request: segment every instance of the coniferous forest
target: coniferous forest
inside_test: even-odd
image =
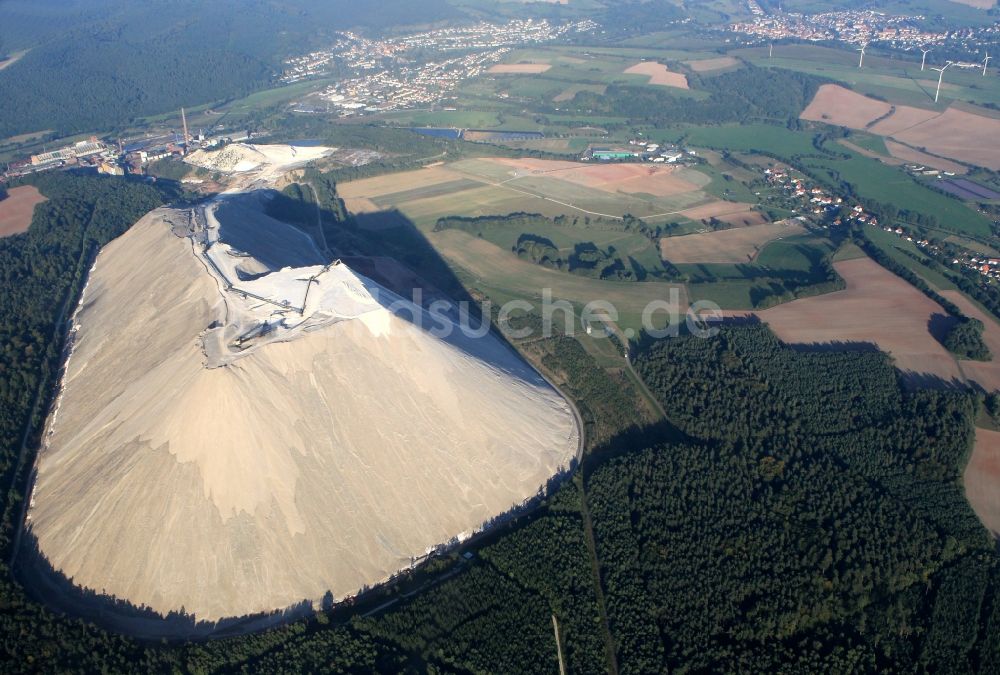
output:
[[[4,482],[0,610],[0,648],[5,672],[208,672],[250,670],[269,672],[557,672],[556,625],[568,672],[691,672],[1000,671],[1000,572],[994,544],[965,501],[958,478],[970,447],[979,400],[961,391],[904,391],[888,357],[872,351],[812,352],[786,348],[762,325],[726,326],[711,340],[687,336],[646,343],[634,360],[637,369],[670,420],[650,427],[628,409],[632,393],[569,337],[542,342],[545,370],[559,374],[584,415],[592,439],[582,465],[534,511],[499,525],[468,552],[442,556],[386,592],[371,606],[320,611],[313,617],[257,634],[196,643],[157,643],[123,637],[40,606],[17,582],[8,563],[27,475],[14,475],[25,425],[36,424],[58,368],[66,308],[74,305],[94,252],[165,198],[161,188],[124,181],[53,174],[33,179],[49,200],[38,208],[30,232],[0,240],[0,442]],[[29,433],[29,457],[38,441]]]

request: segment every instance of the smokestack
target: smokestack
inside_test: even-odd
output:
[[[189,138],[185,112],[184,108],[182,106],[181,111],[183,130],[184,153],[187,154],[189,146]]]

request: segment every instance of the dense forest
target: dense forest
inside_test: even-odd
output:
[[[1000,572],[993,543],[966,503],[957,476],[968,452],[979,399],[966,392],[902,391],[888,356],[870,351],[809,352],[785,348],[763,325],[727,326],[711,340],[685,336],[642,345],[634,364],[670,418],[655,424],[636,409],[636,393],[624,379],[600,367],[576,339],[560,336],[525,345],[576,402],[587,431],[588,452],[581,467],[534,511],[501,523],[468,551],[446,554],[366,597],[358,607],[335,608],[263,633],[199,643],[161,644],[117,636],[80,620],[59,616],[32,600],[13,578],[9,567],[10,537],[20,509],[24,472],[5,496],[0,581],[0,650],[7,672],[51,671],[226,672],[241,670],[312,672],[556,672],[558,643],[570,672],[750,671],[825,672],[853,670],[988,672],[1000,669]],[[33,412],[35,393],[49,394],[58,363],[63,310],[75,299],[94,250],[164,198],[156,187],[124,181],[53,174],[33,179],[50,200],[38,208],[30,232],[0,241],[2,409],[0,439],[8,482],[26,422],[40,420]],[[362,235],[353,220],[341,218],[334,184],[321,174],[309,174],[328,234],[353,238],[359,248],[404,257],[443,284],[419,238],[405,226]],[[284,195],[295,203],[307,200],[304,183]]]
[[[710,78],[698,79],[692,83],[695,89],[710,92],[707,98],[699,99],[651,87],[624,85],[610,85],[603,96],[587,91],[578,92],[572,101],[561,105],[579,113],[625,116],[633,123],[644,122],[661,128],[679,123],[708,124],[766,122],[782,124],[795,120],[812,99],[818,89],[826,80],[815,76],[777,68],[761,68],[749,65],[742,69]]]
[[[605,571],[611,624],[619,639],[622,672],[654,672],[683,666],[695,670],[764,672],[780,668],[817,672],[882,669],[951,672],[986,671],[1000,666],[1000,577],[994,545],[964,499],[958,473],[969,450],[977,401],[971,394],[928,391],[903,393],[887,356],[876,352],[800,352],[783,347],[763,326],[727,327],[713,340],[687,338],[657,342],[640,357],[636,366],[682,431],[703,441],[698,446],[652,448],[601,467],[588,481],[599,554]]]
[[[378,12],[371,12],[368,6],[343,0],[285,0],[281,2],[223,0],[209,3],[188,0],[124,3],[105,0],[87,4],[78,2],[70,9],[52,0],[35,3],[0,3],[0,36],[8,49],[31,49],[19,62],[0,72],[0,100],[4,100],[4,113],[0,118],[0,138],[50,129],[62,134],[113,129],[142,116],[154,115],[187,106],[236,98],[271,85],[281,69],[281,58],[333,42],[335,31],[358,27],[382,29],[445,18],[450,10],[445,0],[422,1],[418,7],[401,0],[380,0]]]

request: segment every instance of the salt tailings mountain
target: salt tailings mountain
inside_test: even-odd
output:
[[[494,336],[470,337],[457,330],[442,338],[418,322],[428,314],[345,266],[322,259],[307,236],[254,210],[250,195],[225,195],[203,210],[156,210],[100,253],[75,318],[74,345],[38,464],[27,524],[43,556],[75,585],[165,613],[181,610],[202,622],[277,610],[332,594],[337,601],[391,576],[437,545],[469,535],[487,521],[534,495],[549,478],[571,463],[580,442],[576,418],[565,400],[513,351]]]

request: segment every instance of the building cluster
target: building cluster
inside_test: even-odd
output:
[[[769,185],[782,190],[784,199],[789,202],[793,213],[810,216],[836,227],[854,222],[862,224],[878,225],[878,220],[874,215],[867,213],[861,205],[848,205],[842,197],[830,195],[822,188],[809,184],[805,178],[793,175],[790,171],[783,169],[764,169],[764,177]]]
[[[676,164],[696,155],[696,151],[683,149],[673,144],[660,144],[641,139],[633,139],[628,141],[628,146],[600,146],[592,145],[581,155],[581,160],[586,161],[594,160],[599,161],[620,161],[637,160],[647,162]]]
[[[110,172],[110,165],[114,162],[115,148],[104,144],[95,137],[75,143],[54,150],[46,151],[18,160],[8,163],[4,176],[13,177],[56,168],[71,167],[96,167],[99,171]]]
[[[1000,38],[1000,22],[989,25],[941,30],[932,30],[924,27],[925,16],[919,15],[891,15],[869,9],[837,11],[814,14],[792,13],[768,13],[754,0],[747,0],[751,20],[731,24],[728,29],[757,41],[772,42],[791,39],[819,42],[840,42],[858,46],[872,44],[894,49],[913,51],[933,46],[935,52],[957,53],[964,52],[972,54],[988,51]],[[983,66],[974,60],[955,64],[959,66],[973,68]]]
[[[858,45],[876,42],[884,42],[903,47],[921,46],[942,41],[948,37],[948,32],[926,31],[919,26],[922,16],[894,16],[871,10],[855,10],[828,12],[817,14],[788,13],[766,14],[756,2],[750,2],[752,20],[733,24],[729,28],[734,32],[774,41],[785,39],[797,39],[811,41],[840,41]]]
[[[250,132],[227,134],[220,126],[215,136],[206,136],[203,131],[193,135],[185,142],[183,136],[177,133],[106,142],[95,137],[60,148],[10,162],[0,176],[9,178],[56,169],[89,169],[105,175],[144,175],[149,164],[168,157],[180,157],[195,149],[202,148],[208,149],[229,143],[251,139]]]
[[[287,60],[281,81],[289,83],[332,75],[339,76],[337,81],[298,102],[294,109],[299,112],[337,112],[344,116],[414,107],[438,102],[463,81],[480,75],[491,65],[501,60],[513,47],[551,41],[572,33],[591,31],[599,25],[589,20],[557,24],[545,20],[523,19],[501,24],[479,23],[472,26],[448,28],[382,39],[369,39],[355,33],[343,32],[330,48]]]

